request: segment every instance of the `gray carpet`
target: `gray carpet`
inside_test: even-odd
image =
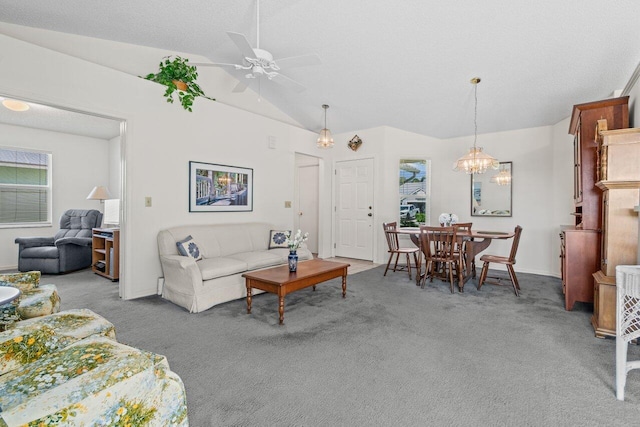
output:
[[[238,426],[419,425],[473,426],[640,425],[640,371],[629,373],[625,403],[615,400],[615,340],[595,338],[589,322],[591,306],[577,303],[573,312],[565,312],[559,279],[518,273],[523,294],[518,299],[509,287],[485,286],[479,293],[470,282],[464,294],[450,294],[448,284],[436,280],[425,289],[418,288],[404,273],[390,273],[384,278],[382,267],[349,276],[347,298],[342,300],[339,279],[287,296],[284,327],[277,324],[277,297],[265,294],[254,298],[253,313],[247,316],[245,300],[231,302],[195,315],[158,297],[119,301],[116,284],[85,271],[59,276],[45,276],[42,282],[58,284],[63,308],[90,308],[115,323],[118,341],[167,356],[172,369],[182,377],[186,388],[191,426],[230,425]],[[630,346],[629,357],[640,359],[640,346]]]

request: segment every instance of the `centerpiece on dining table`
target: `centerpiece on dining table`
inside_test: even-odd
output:
[[[298,259],[297,250],[308,238],[309,234],[308,232],[302,233],[299,228],[293,238],[291,232],[288,233],[286,242],[290,252],[288,258],[288,264],[290,272],[296,272],[297,270]]]

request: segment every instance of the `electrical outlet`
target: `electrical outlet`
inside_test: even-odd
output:
[[[146,196],[145,199],[145,207],[151,207],[152,205],[152,197],[148,196]]]
[[[285,208],[291,208],[292,206],[292,202],[290,201],[285,201],[284,206],[285,204]]]

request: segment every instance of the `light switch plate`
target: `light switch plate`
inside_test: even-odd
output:
[[[292,206],[292,202],[290,201],[285,201],[285,208],[291,208]]]
[[[145,199],[145,207],[151,207],[152,205],[152,198],[150,196],[146,196]]]

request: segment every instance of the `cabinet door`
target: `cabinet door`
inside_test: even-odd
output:
[[[582,202],[582,181],[581,158],[581,133],[580,128],[581,124],[579,123],[575,136],[574,141],[574,202],[578,203]]]

